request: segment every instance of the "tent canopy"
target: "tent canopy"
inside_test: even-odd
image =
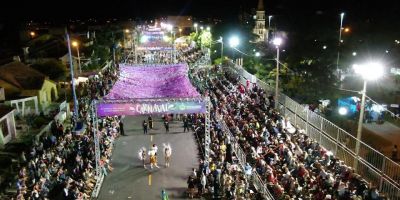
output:
[[[205,104],[200,95],[191,84],[188,77],[188,68],[186,64],[160,65],[126,65],[120,64],[120,75],[119,79],[114,85],[110,92],[97,106],[98,115],[102,116],[119,115],[135,115],[171,113],[201,113],[205,112]]]

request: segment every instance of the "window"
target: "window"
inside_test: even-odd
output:
[[[4,119],[4,120],[0,122],[0,124],[3,135],[4,138],[8,136],[9,134],[7,122],[7,119]]]

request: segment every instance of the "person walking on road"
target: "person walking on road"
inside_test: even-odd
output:
[[[147,120],[143,120],[143,125],[142,123],[144,134],[147,134],[148,132],[148,125],[146,121]]]
[[[153,129],[153,120],[151,116],[148,117],[149,129]]]
[[[184,126],[184,132],[186,132],[186,129],[189,133],[189,124],[188,119],[184,118],[183,120]]]
[[[147,158],[146,153],[146,148],[144,147],[142,147],[139,152],[139,157],[141,161],[142,159],[143,167],[146,168],[145,161],[146,163],[146,156]]]
[[[165,162],[165,166],[168,167],[170,166],[170,161],[172,153],[171,147],[170,144],[164,144],[164,148]]]
[[[169,123],[167,118],[164,122],[165,130],[166,128],[166,133],[169,133]]]
[[[120,134],[123,136],[125,136],[124,129],[124,125],[122,121],[122,119],[120,119],[119,122],[119,126]]]

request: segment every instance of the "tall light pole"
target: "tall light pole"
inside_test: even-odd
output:
[[[275,91],[275,108],[278,108],[278,104],[279,88],[279,47],[282,43],[282,39],[278,37],[273,40],[273,44],[275,45],[277,50],[276,65],[276,74]]]
[[[221,63],[223,60],[223,49],[224,47],[223,38],[224,37],[220,36],[220,39],[217,41],[221,43]]]
[[[78,102],[75,89],[75,80],[73,68],[74,68],[72,59],[71,48],[71,44],[69,35],[67,29],[65,29],[65,32],[67,41],[69,57],[70,69],[71,80],[72,84],[72,88],[74,103],[74,115],[75,119],[77,119],[79,115],[78,112]]]
[[[77,41],[73,41],[72,44],[72,46],[76,48],[77,52],[78,61],[79,73],[81,74],[82,73],[80,59],[79,47],[79,43]]]
[[[339,36],[338,47],[337,62],[336,62],[338,78],[340,79],[341,73],[340,75],[339,66],[340,52],[340,48],[342,40],[341,38],[342,36],[343,22],[344,14],[343,11],[340,15],[340,23]]]
[[[229,40],[229,46],[234,49],[236,50],[236,47],[239,45],[240,41],[238,37],[236,36],[232,36]],[[234,51],[233,51],[234,53],[236,52]]]
[[[197,36],[198,30],[198,24],[196,22],[194,25],[196,33]]]
[[[124,37],[124,48],[126,49],[128,45],[127,44],[127,39],[126,35],[130,33],[130,30],[129,29],[125,29],[124,32],[125,32]]]
[[[359,119],[358,123],[357,132],[356,148],[355,150],[356,156],[360,156],[360,142],[362,138],[362,129],[364,117],[365,105],[365,101],[367,85],[367,81],[370,80],[375,80],[382,76],[383,74],[383,68],[382,64],[378,63],[365,63],[367,64],[360,65],[354,64],[353,67],[354,71],[362,76],[364,80],[363,86],[363,90],[361,92],[362,96],[361,101],[361,105]],[[354,169],[357,170],[358,164],[358,160],[354,162]]]

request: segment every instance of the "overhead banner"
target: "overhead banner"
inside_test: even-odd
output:
[[[97,106],[97,115],[101,117],[110,116],[117,116],[124,115],[133,116],[138,115],[161,114],[172,114],[195,113],[205,113],[206,111],[205,102],[201,101],[174,101],[172,102],[138,102],[116,103],[99,103]]]

